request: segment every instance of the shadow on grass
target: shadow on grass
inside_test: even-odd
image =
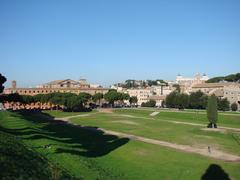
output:
[[[61,146],[56,147],[55,152],[59,154],[65,153],[87,157],[100,157],[106,155],[129,142],[129,138],[121,138],[114,135],[109,135],[98,129],[98,127],[87,127],[75,126],[62,121],[54,120],[54,117],[39,112],[19,111],[17,116],[30,122],[33,123],[31,127],[27,128],[19,129],[2,129],[3,131],[19,136],[24,139],[31,140],[42,140],[46,139],[52,141],[50,142],[56,141],[54,142],[65,143]]]
[[[240,136],[237,134],[232,133],[232,137],[234,141],[235,140],[238,145],[240,145]]]
[[[205,173],[202,177],[201,179],[204,180],[230,180],[229,176],[219,165],[215,164],[211,164],[208,168]]]

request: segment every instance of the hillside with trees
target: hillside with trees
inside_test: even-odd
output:
[[[212,78],[205,82],[210,83],[217,83],[223,81],[232,82],[236,82],[240,83],[240,73],[235,73],[237,74],[231,74],[227,76],[221,76]]]
[[[123,83],[119,83],[114,85],[116,86],[129,89],[132,88],[141,88],[145,87],[158,86],[164,84],[164,85],[168,85],[168,83],[161,79],[153,80],[136,80],[128,79],[130,80],[127,80]]]

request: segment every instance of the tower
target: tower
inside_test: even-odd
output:
[[[16,89],[17,85],[17,83],[14,79],[12,82],[12,88],[15,89]]]

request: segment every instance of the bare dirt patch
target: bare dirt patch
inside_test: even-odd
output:
[[[209,139],[213,139],[213,137],[204,135],[196,135],[196,137]]]
[[[212,132],[217,132],[226,133],[226,130],[225,129],[213,128],[203,128],[200,130]]]
[[[135,125],[140,125],[138,123],[131,121],[123,120],[125,121],[112,121],[112,123],[118,123],[122,124]]]
[[[159,114],[161,112],[154,112],[149,115],[153,117]]]
[[[135,116],[131,115],[126,115],[122,114],[124,115],[119,115],[119,116],[132,118],[137,118]]]
[[[104,109],[98,109],[98,112],[109,113],[113,113],[113,110],[108,108]]]

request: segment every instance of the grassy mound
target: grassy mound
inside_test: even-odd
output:
[[[1,179],[47,179],[45,180],[52,179],[73,179],[72,177],[62,170],[54,165],[49,164],[47,160],[43,158],[37,153],[29,149],[18,139],[16,137],[4,132],[4,129],[0,127],[0,175]]]

